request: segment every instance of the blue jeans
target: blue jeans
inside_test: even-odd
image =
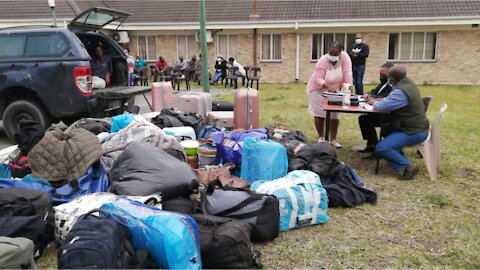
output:
[[[388,162],[392,169],[398,172],[402,171],[406,167],[411,164],[411,161],[406,158],[402,151],[403,147],[414,145],[425,141],[428,136],[428,131],[424,131],[413,134],[408,134],[404,132],[396,130],[392,132],[385,136],[385,138],[378,143],[375,149],[376,154],[383,158]]]
[[[210,83],[211,85],[212,83],[212,85],[217,83],[220,78],[222,77],[222,73],[221,70],[216,70],[215,75],[214,73],[214,78]]]
[[[365,65],[360,65],[362,66],[352,66],[353,82],[355,87],[355,91],[357,95],[362,95],[364,94],[363,87],[363,81],[365,70]]]

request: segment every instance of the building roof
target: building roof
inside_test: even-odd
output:
[[[376,20],[402,18],[421,18],[480,17],[480,0],[361,0],[256,0],[258,18],[254,19],[257,23],[266,22],[301,21],[354,20],[365,19]],[[58,19],[69,20],[82,11],[90,7],[106,7],[128,12],[132,14],[126,23],[198,23],[198,0],[56,0],[57,4],[56,12]],[[225,0],[206,0],[206,10],[207,22],[226,22],[231,23],[252,21],[251,15],[253,10],[254,0],[229,1]],[[0,20],[17,20],[50,19],[51,13],[46,0],[1,0],[0,5]]]

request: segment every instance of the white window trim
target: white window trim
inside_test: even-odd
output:
[[[185,38],[185,51],[187,55],[182,55],[186,61],[190,61],[193,55],[188,55],[189,51],[188,53],[188,37],[191,36],[195,36],[195,43],[198,43],[196,42],[197,38],[196,34],[184,34],[180,35],[177,35],[176,38],[176,59],[178,59],[180,55],[179,55],[178,51],[179,43],[179,38]],[[194,55],[196,56],[198,52],[197,51],[197,45],[195,44],[195,50]]]
[[[137,55],[140,55],[139,50],[139,37],[145,38],[145,52],[146,56],[144,60],[148,62],[154,61],[157,59],[150,59],[149,60],[150,56],[148,52],[148,38],[150,37],[154,37],[156,40],[156,36],[152,35],[137,35],[136,38],[137,51]]]
[[[281,58],[279,59],[272,59],[273,55],[273,35],[280,35],[280,41],[282,44],[282,34],[262,34],[261,43],[261,47],[260,45],[261,51],[260,62],[263,63],[281,63],[282,61],[283,54],[281,50]],[[263,36],[266,35],[270,36],[270,59],[264,59],[263,56]],[[279,49],[282,50],[282,48]]]
[[[317,59],[310,59],[310,62],[317,62],[323,54],[324,46],[325,48],[324,39],[324,34],[326,33],[312,33],[312,42],[313,44],[313,35],[317,35],[321,36],[321,45],[320,52],[316,54],[319,56]],[[336,35],[339,34],[344,34],[344,42],[342,43],[346,43],[348,35],[349,34],[355,34],[346,32],[344,33],[327,33],[333,35],[333,42],[337,41],[336,40]],[[347,51],[350,45],[346,44],[343,44],[345,49],[343,50]],[[313,51],[313,45],[312,43],[311,51],[310,56],[312,55]]]
[[[217,35],[216,38],[216,54],[219,55],[220,53],[219,48],[220,50],[220,37],[227,37],[227,55],[223,55],[224,59],[228,59],[231,57],[232,57],[230,53],[230,37],[232,36],[236,36],[237,38],[237,47],[238,49],[238,45],[239,39],[237,34],[224,34],[220,35]],[[238,55],[238,50],[237,53]]]
[[[396,63],[434,63],[437,61],[436,56],[437,58],[438,48],[438,32],[418,31],[420,32],[389,32],[388,37],[388,41],[387,43],[389,47],[390,41],[390,35],[393,34],[399,34],[398,44],[400,44],[397,46],[400,46],[401,42],[402,33],[411,33],[412,35],[412,39],[410,51],[411,55],[410,59],[411,58],[413,58],[413,39],[414,33],[424,33],[424,42],[423,55],[423,59],[409,60],[400,60],[401,56],[401,50],[399,47],[399,53],[398,58],[400,59],[389,59],[389,49],[388,47],[387,52],[386,59],[387,57],[387,62]],[[435,54],[433,59],[425,59],[426,45],[426,34],[429,33],[435,33]]]

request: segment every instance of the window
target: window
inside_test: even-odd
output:
[[[154,60],[157,58],[156,53],[156,37],[154,36],[137,36],[137,55],[138,55],[143,59],[150,60]]]
[[[1,35],[0,38],[0,57],[5,58],[23,57],[25,48],[25,43],[26,39],[25,35]]]
[[[281,53],[282,49],[281,36],[280,34],[269,34],[267,35],[262,35],[261,58],[261,60],[272,61],[276,61],[281,60]]]
[[[180,35],[182,36],[177,36],[177,59],[179,56],[183,56],[185,60],[191,59],[191,57],[197,54],[197,50],[196,39],[195,35]]]
[[[235,59],[239,58],[238,57],[238,39],[237,35],[218,35],[217,38],[217,54],[221,54],[225,59],[232,57]]]
[[[40,57],[63,56],[67,51],[68,47],[64,39],[57,34],[49,35],[28,36],[27,39],[25,53],[26,57]]]
[[[346,51],[354,43],[355,39],[355,33],[324,33],[320,34],[313,34],[312,39],[312,49],[311,60],[318,60],[322,56],[328,52],[329,47],[331,43],[337,41],[343,44]]]
[[[436,60],[436,33],[432,32],[413,32],[411,33],[391,33],[389,36],[389,43],[388,58],[389,60],[408,61],[421,61]]]

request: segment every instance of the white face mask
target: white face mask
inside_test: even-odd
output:
[[[333,56],[329,54],[328,55],[327,57],[330,62],[337,62],[339,60],[339,56]]]
[[[357,44],[361,44],[362,43],[362,39],[357,38],[356,40],[355,38],[355,43]]]
[[[217,61],[220,62],[222,61],[222,58],[217,58]]]

